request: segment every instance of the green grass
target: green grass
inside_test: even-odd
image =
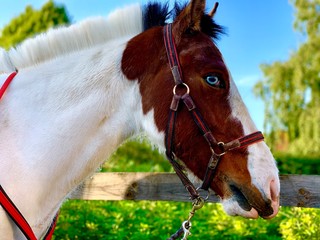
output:
[[[148,201],[86,201],[70,200],[65,203],[61,211],[54,237],[54,239],[134,239],[166,239],[180,227],[182,221],[186,219],[191,208],[191,203]],[[229,239],[233,240],[252,239],[272,240],[283,239],[291,240],[300,239],[320,239],[320,209],[309,209],[282,207],[277,217],[270,220],[250,220],[239,217],[230,217],[225,214],[220,204],[206,204],[203,209],[198,211],[192,221],[193,226],[191,239]],[[102,168],[103,171],[122,172],[163,172],[172,171],[171,167],[165,158],[156,150],[152,150],[148,144],[130,141],[119,149]],[[280,172],[294,174],[304,173],[311,174],[319,174],[320,160],[316,158],[304,159],[283,154],[276,154]]]
[[[77,201],[73,200],[66,203],[62,209],[55,235],[55,239],[166,239],[180,227],[182,221],[186,219],[191,206],[190,203],[162,202],[141,201],[137,202],[131,201],[110,202],[98,201]],[[261,239],[309,239],[319,239],[320,235],[320,209],[282,208],[277,217],[271,220],[250,220],[239,217],[232,217],[228,216],[224,213],[220,204],[206,204],[203,209],[198,211],[192,221],[193,225],[192,231],[192,239]]]

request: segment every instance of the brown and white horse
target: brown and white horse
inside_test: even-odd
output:
[[[0,86],[10,73],[18,68],[18,72],[0,102],[0,183],[29,223],[38,238],[42,237],[62,203],[72,191],[97,169],[123,141],[132,136],[144,132],[161,151],[165,151],[165,133],[174,84],[163,39],[163,26],[167,23],[168,7],[157,4],[151,4],[144,8],[135,5],[116,11],[107,18],[95,18],[67,27],[60,28],[26,41],[16,48],[8,51],[0,50]],[[218,49],[213,41],[222,28],[214,22],[209,14],[204,14],[205,0],[193,0],[185,7],[177,11],[171,27],[182,71],[183,80],[189,87],[191,96],[216,140],[227,142],[257,131],[252,121]],[[280,188],[277,168],[272,153],[263,141],[243,148],[232,150],[225,154],[217,167],[211,187],[220,198],[226,212],[231,215],[239,215],[249,218],[272,218],[278,213]],[[181,106],[175,124],[174,144],[175,154],[197,178],[203,179],[212,152],[185,106]],[[24,239],[22,234],[0,206],[0,239]]]

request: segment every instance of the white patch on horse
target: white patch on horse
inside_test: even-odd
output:
[[[159,131],[157,126],[156,125],[154,115],[154,110],[152,109],[146,114],[144,116],[141,123],[143,130],[147,135],[148,140],[150,140],[151,144],[155,145],[161,153],[165,153],[165,147],[164,143],[165,133]]]
[[[273,193],[279,195],[280,185],[278,175],[278,170],[274,159],[268,147],[265,142],[260,142],[248,146],[248,169],[252,180],[252,184],[256,186],[265,198],[271,199],[270,185],[273,180],[276,186],[273,190]],[[250,116],[246,107],[243,102],[235,84],[231,78],[230,85],[230,92],[229,101],[231,105],[232,112],[232,116],[240,121],[243,127],[244,135],[247,135],[256,131],[257,129]]]

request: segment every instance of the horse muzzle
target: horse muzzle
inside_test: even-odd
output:
[[[270,183],[269,193],[263,192],[259,190],[253,185],[238,185],[234,183],[229,184],[229,188],[232,194],[232,196],[227,199],[222,200],[222,203],[226,212],[230,215],[234,216],[237,215],[247,218],[251,218],[255,219],[259,217],[259,216],[265,219],[270,219],[276,216],[279,210],[279,193],[278,188],[276,183],[273,179]]]

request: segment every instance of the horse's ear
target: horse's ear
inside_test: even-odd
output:
[[[177,17],[173,24],[173,33],[175,37],[176,42],[177,44],[180,40],[182,34],[189,30],[192,31],[200,31],[201,29],[200,25],[202,16],[204,15],[205,8],[206,2],[205,0],[191,0],[191,1],[181,12]]]

